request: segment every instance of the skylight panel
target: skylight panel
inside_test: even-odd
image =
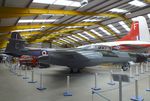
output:
[[[36,29],[28,29],[18,30],[14,30],[11,32],[20,32],[33,31],[38,31],[42,29],[40,28]]]
[[[87,32],[83,31],[85,32],[82,32],[89,36],[93,38],[95,38],[95,37]]]
[[[121,32],[112,25],[110,24],[107,26],[109,27],[114,31],[117,33],[119,33]]]
[[[68,28],[79,28],[83,26],[67,26],[69,27],[65,27]]]
[[[84,35],[83,35],[80,33],[77,34],[79,35],[85,38],[85,39],[89,40],[89,38]]]
[[[49,22],[53,22],[57,20],[55,19],[40,19],[36,20],[30,19],[31,20],[26,19],[22,19],[17,22],[19,23],[38,23]]]
[[[67,38],[63,38],[66,40],[72,43],[73,43],[75,42]]]
[[[64,41],[67,43],[71,43],[67,40],[63,39],[58,39]]]
[[[142,7],[147,6],[147,4],[141,1],[137,0],[134,0],[128,3],[128,4],[138,7]]]
[[[130,28],[124,23],[126,22],[120,21],[119,24],[123,26],[122,27],[127,31],[130,31]]]
[[[58,42],[56,43],[62,44],[64,43]]]
[[[74,37],[82,41],[84,40],[82,39],[81,38],[74,35],[71,35]]]
[[[77,1],[69,0],[33,0],[33,3],[37,3],[50,4],[56,5],[69,6],[77,7],[81,7],[81,3]]]
[[[119,13],[124,13],[129,12],[127,10],[116,8],[112,8],[114,9],[110,9],[109,11]]]
[[[90,29],[90,31],[99,36],[102,37],[104,35],[102,35],[96,31],[92,29],[91,31]]]
[[[110,33],[103,28],[101,27],[97,28],[99,29],[103,32],[108,35],[112,35]]]
[[[94,22],[101,21],[101,19],[86,19],[82,21],[86,22]]]
[[[64,44],[55,40],[52,41],[55,42],[59,44]]]
[[[78,42],[78,40],[70,36],[67,37],[73,40]]]

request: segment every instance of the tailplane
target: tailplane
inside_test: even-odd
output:
[[[23,50],[25,50],[25,45],[24,47],[25,43],[25,42],[22,38],[18,32],[15,32],[11,33],[11,39],[10,37],[9,42],[6,47],[5,54],[12,55],[13,56],[17,56],[17,57],[22,55]]]
[[[143,41],[150,42],[150,35],[147,23],[144,17],[141,16],[136,18],[135,18],[133,23],[132,21],[131,29],[129,33],[117,41],[134,41],[138,40],[139,41]]]

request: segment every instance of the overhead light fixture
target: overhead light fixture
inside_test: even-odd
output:
[[[84,35],[83,35],[80,33],[77,34],[83,37],[88,40],[91,40],[89,38]]]
[[[97,28],[106,34],[108,35],[112,35],[110,33],[103,28],[101,27]]]
[[[107,26],[109,27],[114,31],[119,34],[121,32],[112,25],[110,24]]]
[[[124,23],[126,22],[120,21],[119,23],[126,31],[130,31],[130,28]]]
[[[112,8],[114,9],[110,9],[109,11],[119,13],[124,13],[129,12],[127,10],[116,8]]]
[[[81,3],[77,1],[67,0],[33,0],[33,3],[37,3],[48,4],[58,5],[67,6],[77,7],[81,7]]]
[[[17,22],[19,23],[40,23],[49,22],[53,22],[57,20],[55,19],[40,19],[36,20],[35,18],[35,20],[33,19],[27,20],[29,19],[22,19]]]
[[[99,36],[102,37],[102,35],[94,30],[93,29],[91,30],[90,31]]]
[[[14,30],[11,32],[21,32],[34,31],[38,31],[42,29],[40,28],[36,29],[28,29],[18,30]]]
[[[128,3],[128,4],[139,7],[143,7],[148,5],[147,4],[141,1],[137,0],[134,0]]]

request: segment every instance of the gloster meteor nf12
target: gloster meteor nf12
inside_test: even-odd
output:
[[[136,62],[143,62],[147,60],[147,58],[141,53],[134,53],[112,50],[111,47],[105,47],[98,45],[98,47],[90,48],[85,48],[80,47],[76,48],[55,49],[52,48],[46,49],[43,48],[37,49],[26,47],[25,46],[25,42],[22,38],[18,32],[13,32],[9,41],[6,48],[5,53],[11,55],[16,56],[29,55],[36,56],[40,57],[38,59],[40,67],[47,68],[48,68],[50,64],[64,66],[66,66],[70,68],[71,72],[77,72],[83,68],[91,66],[94,66],[99,65],[105,63],[120,64],[123,70],[127,70],[130,66],[129,62],[131,61]],[[131,28],[131,31],[129,32],[133,32],[134,28]],[[129,34],[133,34],[131,33],[130,33],[126,35],[128,36]],[[134,24],[136,22],[132,23]],[[131,26],[134,27],[133,25]],[[103,49],[105,48],[105,50]]]

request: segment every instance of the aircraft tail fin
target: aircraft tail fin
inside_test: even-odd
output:
[[[130,40],[135,41],[133,40],[145,41],[149,42],[150,40],[150,35],[147,23],[144,17],[140,16],[141,17],[138,17],[134,19],[136,21],[132,22],[132,23],[130,32],[126,35],[117,41],[132,41]]]
[[[11,55],[14,56],[21,56],[22,51],[21,50],[25,49],[25,45],[24,47],[25,43],[25,42],[22,38],[18,32],[15,32],[11,33],[11,38],[9,39],[9,43],[7,45],[5,50],[5,54]]]

